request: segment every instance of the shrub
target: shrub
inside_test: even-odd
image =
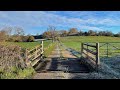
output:
[[[7,35],[5,31],[0,31],[0,41],[5,41],[7,39]]]
[[[27,41],[29,42],[33,42],[34,41],[34,37],[33,36],[29,36]]]
[[[9,46],[0,45],[0,53],[1,51],[0,58],[0,69],[2,67],[3,69],[3,67],[7,69],[10,69],[8,68],[15,66],[17,67],[23,64],[21,63],[25,63],[24,62],[20,54],[21,48],[22,47],[16,46],[11,46],[13,45]]]
[[[26,66],[25,62],[21,56],[21,48],[18,46],[12,46],[14,45],[8,46],[0,45],[0,78],[3,79],[9,79],[24,78],[30,78],[33,74],[35,72],[33,68],[31,67],[27,67],[27,64]]]

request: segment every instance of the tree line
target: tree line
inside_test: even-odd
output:
[[[0,41],[4,41],[17,42],[33,42],[34,41],[34,37],[31,35],[25,35],[25,34],[24,30],[20,27],[4,27],[6,28],[2,28],[0,31]]]
[[[59,37],[75,36],[107,36],[120,37],[120,32],[119,32],[116,34],[115,34],[112,32],[107,30],[105,31],[101,31],[89,30],[87,31],[79,30],[76,28],[71,28],[68,30],[57,30],[56,27],[52,26],[50,26],[46,29],[48,30],[43,33],[43,34],[35,36],[31,35],[25,35],[25,34],[24,30],[20,27],[7,27],[0,29],[0,41],[4,41],[19,42],[33,42],[34,40],[34,39],[38,38],[36,39],[43,38],[48,39],[52,39],[53,43],[55,40],[59,40]]]
[[[91,30],[85,31],[79,30],[76,28],[71,28],[68,30],[59,30],[59,31],[55,29],[55,26],[53,30],[53,28],[51,28],[51,25],[48,30],[47,28],[47,32],[46,30],[42,35],[43,35],[43,38],[51,38],[59,36],[61,37],[72,36],[107,36],[120,37],[120,32],[119,32],[116,34],[115,34],[112,32],[107,30],[105,31],[99,31]]]

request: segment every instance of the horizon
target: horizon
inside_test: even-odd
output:
[[[115,34],[119,32],[120,26],[120,11],[0,11],[0,28],[3,28],[7,26],[17,26],[22,27],[25,32],[25,34],[30,34],[32,35],[41,34],[46,31],[49,25],[55,26],[56,28],[56,30],[67,30],[67,31],[71,28],[77,28],[79,32],[80,30],[85,31],[91,30],[96,31],[105,31],[107,30],[113,32]]]

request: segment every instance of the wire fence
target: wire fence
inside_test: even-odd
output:
[[[99,42],[99,56],[102,57],[108,57],[106,58],[116,56],[120,56],[120,42]],[[95,51],[94,47],[93,49],[92,47],[91,50]],[[93,45],[96,43],[91,43],[89,44]]]
[[[100,56],[103,57],[108,57],[119,56],[120,54],[120,42],[101,42],[100,45],[99,50],[100,48]]]

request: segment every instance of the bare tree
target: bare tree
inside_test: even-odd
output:
[[[3,41],[7,40],[11,37],[12,27],[5,27],[1,29],[0,32],[0,40]]]
[[[56,31],[56,27],[52,26],[49,26],[47,29],[50,33],[51,36],[49,37],[51,37],[53,42],[57,39],[58,35],[58,32]]]
[[[20,27],[14,27],[15,33],[15,35],[20,35],[18,36],[23,35],[24,35],[24,30]]]
[[[65,30],[61,30],[60,33],[60,35],[64,37],[68,35],[68,32]]]
[[[22,40],[23,35],[24,37],[24,30],[20,27],[14,27],[14,36],[15,42],[23,41]]]
[[[70,28],[69,31],[69,35],[78,35],[79,32],[78,32],[77,28]]]

